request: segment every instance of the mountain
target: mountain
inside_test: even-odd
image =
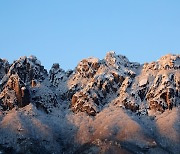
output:
[[[0,58],[0,153],[180,153],[180,59],[180,55],[169,54],[162,57],[156,62],[141,64],[135,62],[131,62],[124,56],[111,51],[107,53],[104,59],[100,60],[97,58],[91,57],[80,61],[76,68],[72,70],[65,71],[60,67],[58,63],[54,63],[49,73],[44,67],[38,59],[34,56],[26,57],[22,57],[11,64],[6,60]]]

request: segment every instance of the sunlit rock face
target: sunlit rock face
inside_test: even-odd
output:
[[[153,110],[162,112],[167,109],[171,109],[175,106],[179,104],[179,69],[179,55],[166,55],[156,62],[148,64],[141,65],[137,63],[133,63],[128,60],[125,56],[117,55],[113,52],[108,52],[104,60],[99,60],[95,58],[90,58],[82,60],[78,65],[76,69],[75,74],[70,77],[74,79],[71,83],[78,86],[72,97],[71,107],[74,112],[86,112],[90,115],[94,116],[102,110],[105,105],[112,101],[117,105],[123,107],[139,114],[148,114],[148,110]]]
[[[164,56],[157,61],[149,64],[144,65],[143,72],[147,74],[149,74],[149,85],[148,90],[146,94],[146,99],[150,109],[163,112],[163,111],[167,109],[171,110],[175,106],[179,105],[180,101],[180,94],[179,96],[180,89],[179,85],[180,75],[180,67],[179,69],[180,63],[180,56],[178,55],[169,55],[171,54]]]
[[[1,102],[1,106],[2,106],[4,110],[9,109],[11,109],[15,107],[15,106],[22,107],[23,107],[29,104],[30,102],[30,95],[29,90],[25,85],[20,79],[18,75],[13,75],[15,74],[11,75],[6,84],[3,90],[0,95]]]
[[[130,78],[130,79],[136,76],[135,70],[139,68],[140,64],[136,63],[132,63],[124,56],[114,54],[116,53],[112,51],[108,53],[107,54],[105,58],[106,59],[100,60],[96,58],[90,58],[82,60],[78,65],[74,74],[71,76],[72,80],[70,83],[77,85],[77,89],[73,96],[72,95],[71,107],[74,112],[85,112],[89,114],[90,115],[94,116],[101,111],[106,104],[113,99],[118,96],[118,91],[122,85],[125,79],[126,78]]]

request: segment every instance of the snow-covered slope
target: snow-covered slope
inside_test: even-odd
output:
[[[84,153],[180,153],[180,59],[180,55],[174,55],[170,54],[162,57],[156,62],[142,64],[131,62],[124,56],[117,54],[111,50],[102,60],[92,57],[80,61],[76,68],[72,70],[65,71],[61,69],[58,63],[54,63],[48,74],[39,60],[34,56],[26,57],[22,57],[18,60],[10,64],[5,60],[0,59],[0,153]]]

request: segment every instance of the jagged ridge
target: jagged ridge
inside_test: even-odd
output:
[[[180,55],[167,55],[163,57],[156,62],[148,63],[142,65],[130,62],[125,56],[117,55],[113,52],[109,52],[103,60],[92,58],[83,59],[74,70],[65,71],[61,69],[58,63],[53,64],[51,71],[47,72],[35,56],[26,57],[22,57],[18,60],[10,64],[5,60],[0,59],[0,122],[0,152],[5,151],[21,153],[109,153],[121,153],[125,152],[130,153],[155,153],[159,152],[178,153],[180,149],[179,146],[179,135],[180,129],[179,125],[180,71]]]
[[[173,106],[179,105],[180,91],[180,55],[168,55],[164,56],[156,62],[148,63],[141,65],[138,63],[131,63],[125,56],[117,55],[113,52],[108,52],[104,60],[101,60],[94,58],[83,59],[74,70],[70,70],[66,72],[60,68],[58,63],[53,65],[49,73],[49,75],[40,62],[35,56],[26,57],[22,57],[11,65],[5,60],[0,60],[1,78],[1,85],[0,104],[3,110],[11,109],[15,106],[22,107],[30,103],[30,101],[35,103],[39,107],[44,108],[47,112],[49,104],[57,105],[57,97],[63,100],[70,101],[69,105],[74,112],[86,112],[90,115],[94,116],[101,111],[106,104],[113,102],[115,105],[123,107],[139,114],[147,114],[153,110],[162,112],[167,109],[172,109]]]

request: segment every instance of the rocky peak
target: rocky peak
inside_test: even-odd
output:
[[[112,51],[108,52],[104,60],[100,60],[93,58],[85,59],[81,61],[77,67],[77,74],[74,75],[74,79],[78,78],[78,80],[74,80],[77,86],[76,90],[72,96],[72,102],[71,106],[73,111],[76,112],[80,111],[82,112],[86,112],[90,115],[96,115],[104,106],[106,104],[113,102],[130,110],[141,114],[148,114],[148,109],[162,112],[167,109],[172,109],[172,107],[180,103],[179,101],[179,88],[176,86],[179,85],[178,79],[180,73],[176,71],[178,69],[179,57],[178,55],[170,55],[166,56],[159,61],[145,64],[140,67],[140,64],[131,62],[124,56],[120,55],[117,55]],[[168,63],[173,63],[171,71],[164,69],[165,64],[170,64]],[[96,64],[97,67],[93,68],[92,65]],[[83,81],[86,84],[82,84]],[[112,98],[116,97],[116,99]]]
[[[93,57],[85,59],[84,59],[81,61],[80,62],[77,67],[76,70],[79,75],[85,78],[92,78],[93,76],[97,71],[100,66],[100,63],[99,59],[95,58],[91,58]]]
[[[141,65],[139,64],[140,63],[130,62],[126,56],[122,55],[115,55],[117,54],[113,51],[111,51],[107,53],[105,59],[107,66],[114,67],[112,68],[118,69],[116,70],[123,69],[125,67],[133,68],[137,68]]]
[[[35,84],[35,82],[42,82],[47,76],[47,72],[41,64],[41,62],[34,56],[27,57],[25,56],[13,62],[14,63],[10,65],[9,66],[7,61],[3,61],[3,65],[1,65],[1,69],[4,69],[4,75],[0,82],[1,84],[1,91],[0,96],[1,103],[0,105],[5,109],[11,109],[16,106],[19,107],[23,107],[30,103],[30,89],[33,82],[33,87]]]
[[[10,76],[13,74],[17,73],[18,75],[24,83],[31,83],[32,80],[38,80],[40,82],[44,80],[47,76],[47,72],[44,68],[44,66],[42,66],[40,61],[34,56],[27,57],[25,56],[23,57],[22,57],[16,61],[11,65],[7,75]]]
[[[170,54],[166,55],[160,58],[158,61],[159,64],[161,69],[167,69],[165,70],[172,69],[180,69],[180,55],[175,55]]]
[[[177,55],[169,54],[164,56],[163,56],[158,60],[156,61],[158,62],[154,62],[147,64],[149,63],[145,63],[143,66],[144,70],[148,71],[151,70],[155,71],[158,70],[168,70],[172,69],[179,70],[180,68],[180,55]]]
[[[54,63],[52,67],[49,72],[49,77],[50,81],[53,85],[57,87],[59,85],[60,81],[61,81],[66,78],[65,77],[66,74],[64,70],[60,68],[60,67],[59,63]]]
[[[77,67],[76,72],[73,77],[72,76],[73,80],[71,83],[75,84],[73,85],[78,85],[74,93],[74,95],[72,95],[72,102],[71,106],[73,111],[75,112],[79,111],[86,112],[90,115],[95,115],[99,112],[100,112],[104,105],[108,103],[107,100],[110,98],[118,95],[117,91],[121,86],[123,83],[126,84],[124,81],[127,76],[127,78],[129,85],[132,81],[131,77],[132,78],[133,78],[137,75],[136,74],[133,69],[137,69],[140,65],[137,63],[132,63],[124,56],[120,55],[116,55],[115,52],[112,51],[108,53],[107,54],[105,58],[106,59],[100,60],[96,58],[91,58],[85,59],[80,62]]]
[[[105,59],[107,66],[112,67],[116,69],[119,69],[123,66],[127,66],[129,64],[129,60],[124,56],[120,55],[115,55],[117,54],[113,51],[111,51],[107,53]]]

